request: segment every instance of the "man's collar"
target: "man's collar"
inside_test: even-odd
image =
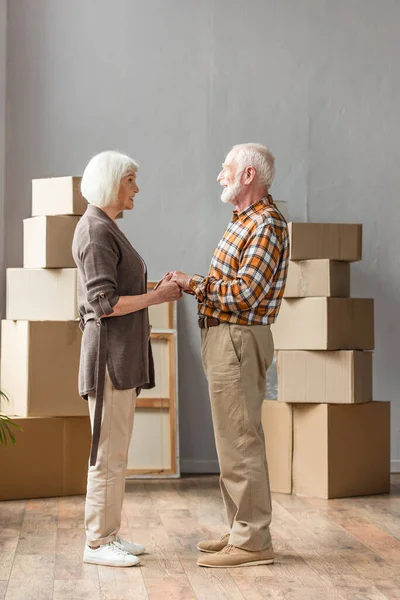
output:
[[[239,213],[236,209],[235,211],[234,209],[232,219],[233,221],[240,220],[244,220],[251,215],[260,213],[264,211],[266,207],[273,205],[273,198],[269,193],[267,196],[262,198],[251,205]]]

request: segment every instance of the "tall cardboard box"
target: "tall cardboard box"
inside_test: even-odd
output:
[[[345,262],[336,261],[332,261],[328,259],[315,259],[317,260],[289,261],[289,265],[284,297],[289,298],[312,297],[348,297],[350,294],[350,264]]]
[[[23,221],[24,236],[23,253],[23,264],[24,268],[75,268],[75,264],[72,256],[72,243],[75,229],[80,217],[78,216],[66,216],[59,215],[55,216],[43,216],[28,218]]]
[[[370,402],[365,404],[339,405],[320,404],[316,405],[294,405],[293,494],[323,498],[334,498],[384,493],[390,491],[390,402]]]
[[[7,273],[7,320],[28,320],[71,321],[78,318],[77,297],[77,269],[40,269],[8,268]]]
[[[290,260],[328,259],[348,262],[359,261],[362,257],[362,224],[326,223],[291,222],[289,225],[290,249]]]
[[[293,433],[293,409],[291,405],[281,403],[275,400],[264,400],[262,408],[262,424],[264,433],[271,492],[292,494],[292,471]]]
[[[373,299],[361,298],[322,298],[283,299],[277,321],[271,328],[273,334],[275,350],[339,350],[343,349],[370,350],[374,349],[374,304]]]
[[[23,431],[13,430],[17,442],[13,447],[10,443],[6,446],[0,445],[0,471],[1,475],[0,500],[5,500],[35,498],[84,494],[86,490],[89,451],[91,442],[91,434],[89,417],[50,418],[27,418],[13,417],[13,421],[22,427]]]
[[[32,180],[32,216],[61,215],[81,215],[86,211],[87,203],[80,191],[81,177],[76,177],[67,176],[63,177],[59,177],[39,179]]]
[[[76,322],[60,321],[18,321],[2,320],[1,352],[1,379],[3,391],[8,394],[11,402],[2,404],[2,410],[8,414],[14,414],[25,417],[36,416],[88,416],[88,404],[78,395],[78,379],[81,339],[81,333]]]
[[[277,351],[278,397],[280,401],[290,403],[326,403],[341,404],[362,403],[372,401],[372,353],[359,351],[290,351]]]

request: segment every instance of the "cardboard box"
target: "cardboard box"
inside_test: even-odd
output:
[[[268,466],[271,492],[291,494],[292,490],[292,457],[293,447],[292,443],[293,433],[293,409],[291,405],[281,403],[275,400],[265,400],[262,409],[262,424],[265,438],[266,452]]]
[[[14,320],[49,320],[70,321],[78,318],[77,297],[77,269],[38,269],[8,268],[7,273],[7,319]]]
[[[75,264],[72,256],[72,242],[75,229],[80,217],[72,216],[41,216],[23,220],[24,233],[23,262],[24,268],[75,268]]]
[[[289,261],[288,273],[284,295],[287,298],[310,297],[348,297],[350,294],[350,264],[345,262],[333,261],[326,259],[298,261]]]
[[[11,403],[2,402],[2,410],[8,414],[16,414],[23,417],[38,416],[88,416],[88,404],[78,395],[78,379],[81,339],[81,333],[76,322],[58,321],[14,321],[2,320],[1,353],[1,380],[2,390],[10,397]]]
[[[350,262],[362,260],[362,224],[326,223],[291,222],[289,225],[290,249],[290,260],[327,259]]]
[[[86,488],[89,455],[91,440],[91,434],[89,417],[49,418],[26,418],[12,417],[13,421],[23,428],[23,432],[13,429],[17,444],[0,445],[0,469],[1,475],[0,500],[6,500],[36,498],[85,494]]]
[[[280,401],[288,403],[323,403],[340,404],[363,403],[372,401],[372,353],[357,351],[278,351],[277,356],[278,390],[278,397]]]
[[[58,177],[32,180],[32,216],[61,215],[81,215],[86,211],[87,203],[80,191],[81,177],[65,176],[67,177]]]
[[[344,349],[369,350],[374,349],[374,304],[373,299],[335,298],[322,298],[283,299],[277,321],[271,328],[276,350],[340,350]]]
[[[340,405],[321,404],[317,405],[294,405],[293,494],[323,498],[334,498],[383,493],[390,491],[390,402],[371,402],[366,404]]]

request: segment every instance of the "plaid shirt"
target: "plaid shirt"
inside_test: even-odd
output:
[[[207,278],[195,274],[190,281],[190,289],[199,302],[199,315],[217,318],[225,322],[246,325],[270,325],[276,320],[284,291],[288,266],[289,241],[286,221],[274,204],[272,197],[267,196],[238,214],[236,210],[224,235],[214,253]]]

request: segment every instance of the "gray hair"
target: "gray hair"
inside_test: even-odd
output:
[[[121,179],[130,171],[138,172],[138,163],[128,156],[115,151],[105,151],[94,156],[87,165],[83,174],[81,182],[81,192],[88,202],[99,207],[106,207],[112,203],[117,198]]]
[[[242,143],[234,146],[231,150],[235,152],[235,159],[241,171],[245,169],[246,167],[251,166],[256,170],[256,175],[259,182],[263,184],[269,189],[273,182],[275,175],[275,159],[272,153],[263,145],[256,143]]]

